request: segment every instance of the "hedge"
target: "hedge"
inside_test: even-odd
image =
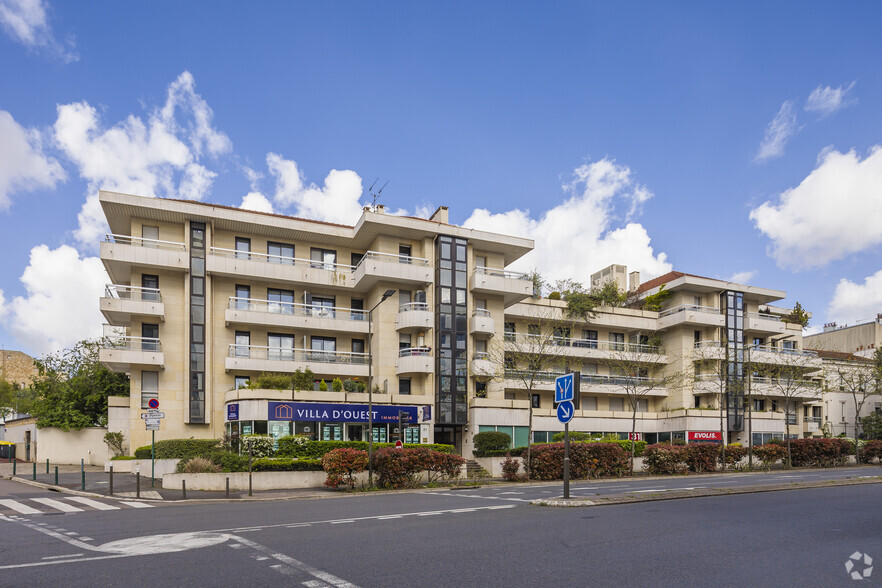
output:
[[[322,471],[322,460],[318,459],[304,459],[296,460],[289,458],[259,458],[252,461],[252,471],[259,472],[296,471]]]
[[[647,446],[644,452],[644,468],[650,475],[678,475],[690,471],[698,473],[716,471],[722,457],[721,445],[709,443],[693,443],[686,445],[672,445],[666,443]],[[726,449],[726,461],[727,465],[733,465],[742,459],[747,452],[746,448],[736,445],[728,445]]]
[[[834,438],[824,438],[820,439],[793,439],[790,443],[790,462],[793,467],[829,467],[845,465],[849,456],[854,453],[854,443],[848,439]]]
[[[412,487],[416,485],[418,473],[428,470],[430,482],[443,478],[453,479],[459,476],[462,466],[465,462],[464,458],[458,455],[433,451],[425,448],[407,448],[399,450],[392,447],[384,447],[374,452],[373,456],[375,472],[379,475],[378,482],[380,487],[393,488]]]
[[[336,488],[343,484],[348,484],[352,490],[356,486],[356,474],[367,469],[369,463],[367,452],[348,448],[339,448],[326,453],[321,460],[322,469],[328,474],[323,485]]]
[[[475,434],[473,440],[475,450],[480,452],[504,450],[511,446],[511,436],[504,432],[490,431],[486,431]]]
[[[570,445],[570,475],[572,479],[578,479],[602,476],[621,476],[627,474],[629,467],[629,461],[628,456],[622,448],[616,444],[596,442],[598,443],[575,443]],[[561,479],[563,475],[564,443],[551,443],[531,446],[529,470],[532,478],[539,480]]]
[[[882,461],[882,441],[878,440],[872,440],[864,443],[862,448],[860,450],[860,456],[862,462],[871,463],[875,460],[879,460]]]
[[[155,442],[155,459],[187,459],[193,457],[205,457],[209,453],[220,448],[220,441],[215,439],[172,439],[170,440],[163,440]],[[136,459],[151,459],[151,445],[136,448],[134,455]]]
[[[309,440],[304,443],[295,436],[283,436],[278,441],[278,447],[275,456],[315,459],[320,459],[327,453],[335,449],[345,448],[366,451],[368,447],[368,443],[364,441],[317,441]],[[439,444],[405,444],[404,448],[422,448],[445,453],[455,453],[455,447],[451,445]],[[391,443],[373,443],[374,450],[395,446]]]
[[[505,457],[508,455],[515,457],[522,457],[528,448],[525,446],[514,448],[480,452],[474,449],[473,454],[476,457]]]

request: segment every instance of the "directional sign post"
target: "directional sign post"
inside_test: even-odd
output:
[[[151,488],[155,487],[155,431],[159,429],[159,419],[164,418],[164,414],[158,412],[159,406],[159,402],[157,398],[151,398],[148,402],[148,413],[142,413],[142,418],[145,420],[146,430],[151,431]]]
[[[569,423],[573,418],[575,410],[575,406],[573,402],[579,382],[575,373],[569,373],[556,378],[555,383],[555,402],[559,403],[557,409],[557,419],[564,424],[565,430],[564,440],[565,448],[563,471],[563,499],[569,499],[569,478],[570,468],[569,445]]]

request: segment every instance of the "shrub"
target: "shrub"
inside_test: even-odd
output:
[[[871,440],[878,440],[882,439],[882,413],[875,413],[875,412],[861,418],[861,427],[865,438]]]
[[[264,457],[252,461],[252,471],[256,472],[261,471],[273,472],[278,471],[323,471],[322,460],[308,459],[299,460],[288,458]]]
[[[769,469],[771,465],[786,457],[786,448],[778,444],[769,443],[755,448],[753,448],[753,454],[760,460],[763,467]]]
[[[556,291],[552,291],[554,292],[550,292],[547,298],[550,300],[561,300],[561,293]]]
[[[292,381],[290,375],[279,373],[262,373],[256,377],[249,380],[248,389],[261,389],[286,390],[292,388]]]
[[[512,457],[511,454],[507,454],[505,460],[502,465],[503,478],[508,481],[518,481],[520,478],[519,472],[520,468],[520,462]]]
[[[378,482],[379,486],[387,488],[395,488],[412,487],[416,485],[416,476],[422,469],[422,460],[416,455],[412,449],[396,449],[392,447],[385,447],[373,452],[374,468],[379,477]]]
[[[627,473],[629,466],[628,456],[618,444],[599,443],[575,443],[570,446],[570,474],[572,479],[577,479],[602,476],[620,476]],[[533,479],[544,480],[561,479],[563,475],[564,443],[552,443],[531,446],[529,470]]]
[[[720,458],[720,446],[712,443],[692,443],[687,445],[683,454],[686,464],[690,471],[698,473],[715,471],[718,462]]]
[[[356,381],[352,379],[347,378],[342,382],[344,390],[349,393],[353,393],[357,392],[358,387]]]
[[[430,483],[438,481],[442,479],[453,480],[460,476],[462,467],[465,463],[465,459],[458,455],[439,452],[421,448],[409,449],[409,451],[414,451],[419,461],[417,467],[428,472],[428,480]]]
[[[647,441],[639,440],[635,442],[635,457],[642,457],[644,452],[647,445]],[[620,446],[630,455],[631,449],[632,440],[616,440],[611,442],[616,443]],[[611,441],[602,441],[605,442],[609,442]]]
[[[278,448],[275,453],[276,456],[315,459],[320,459],[331,450],[342,448],[347,448],[367,451],[369,443],[362,441],[314,441],[305,436],[282,436],[278,441]],[[443,444],[405,444],[403,448],[428,449],[443,453],[455,453],[455,446]],[[394,447],[393,443],[373,443],[374,451],[386,447]]]
[[[124,435],[120,432],[107,432],[104,437],[104,441],[112,450],[116,456],[122,455],[124,452]]]
[[[187,460],[180,461],[175,471],[179,471],[183,473],[215,473],[220,472],[220,467],[207,458],[201,457],[194,457]]]
[[[725,449],[725,459],[727,466],[734,466],[744,458],[748,454],[748,449],[737,444],[727,445]]]
[[[219,448],[220,444],[220,440],[210,439],[174,439],[170,440],[163,440],[155,442],[155,459],[187,459],[193,457],[202,457],[206,456],[213,451]],[[151,445],[136,448],[135,457],[138,459],[150,459],[151,455]]]
[[[476,451],[488,451],[508,449],[511,445],[511,437],[507,433],[494,431],[487,431],[478,433],[474,437],[474,446]]]
[[[311,437],[304,435],[289,435],[278,438],[277,445],[276,455],[281,456],[294,456],[300,447],[304,446],[311,441]]]
[[[321,379],[319,386],[319,391],[326,391],[328,390],[328,386],[324,379]]]
[[[509,454],[516,456],[521,457],[526,453],[527,446],[514,448],[479,452],[478,450],[472,452],[477,457],[504,457]],[[532,446],[536,448],[536,445]]]
[[[268,435],[246,435],[241,437],[242,445],[242,453],[247,455],[250,448],[250,455],[255,458],[268,457],[272,455],[274,451],[274,440],[272,436]]]
[[[236,453],[220,450],[216,450],[205,456],[219,467],[222,472],[240,472],[248,470],[248,460],[247,456],[241,456]]]
[[[341,379],[339,378],[335,378],[332,382],[332,387],[333,391],[338,392],[344,391],[343,390],[343,383]]]
[[[882,441],[878,440],[872,440],[866,442],[860,450],[860,457],[863,462],[871,463],[875,460],[879,460],[882,461]]]
[[[646,472],[652,475],[671,475],[682,474],[686,472],[688,468],[686,461],[686,445],[653,444],[646,447],[643,453],[644,461],[644,468]]]
[[[569,431],[569,437],[571,442],[576,441],[596,441],[597,439],[592,437],[590,433],[574,431]],[[564,432],[557,432],[552,437],[552,442],[564,442]]]
[[[327,474],[327,478],[324,484],[330,487],[337,488],[343,483],[354,489],[356,482],[356,474],[368,468],[368,457],[366,452],[349,448],[339,448],[326,453],[321,460],[322,467]]]
[[[846,464],[849,455],[853,454],[854,445],[849,439],[824,438],[816,439],[791,439],[790,450],[791,465],[798,467],[832,467]]]

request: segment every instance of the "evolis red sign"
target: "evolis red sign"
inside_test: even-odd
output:
[[[718,432],[688,432],[688,441],[703,442],[721,442],[721,433],[717,431]]]

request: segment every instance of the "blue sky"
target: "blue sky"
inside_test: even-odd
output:
[[[878,34],[882,6],[872,2],[840,3],[550,3],[484,2],[365,3],[49,2],[41,0],[0,0],[0,271],[0,345],[38,355],[101,332],[97,301],[107,280],[95,255],[105,229],[93,206],[98,188],[193,199],[353,223],[375,177],[389,182],[381,202],[393,210],[422,215],[441,204],[450,206],[451,221],[534,238],[538,248],[519,267],[536,267],[550,278],[575,277],[580,280],[609,263],[624,263],[648,278],[672,269],[788,291],[785,307],[798,301],[814,313],[813,324],[853,322],[882,312],[882,150],[882,35]]]

